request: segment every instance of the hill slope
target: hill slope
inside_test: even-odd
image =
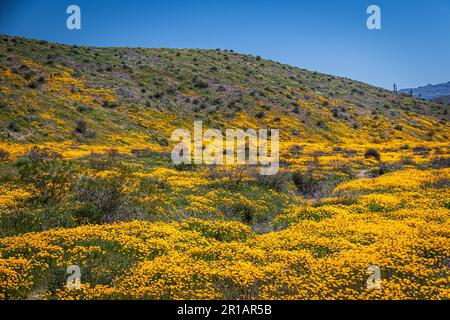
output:
[[[450,104],[450,95],[447,95],[434,99],[435,103],[436,102],[444,104]]]
[[[230,127],[265,127],[282,129],[281,140],[298,142],[345,143],[395,143],[404,139],[446,141],[448,136],[448,107],[399,95],[352,80],[311,72],[255,57],[220,50],[116,48],[77,47],[3,36],[0,39],[0,105],[1,141],[19,145],[39,142],[58,145],[62,151],[74,146],[91,149],[107,144],[112,147],[137,148],[145,145],[157,150],[169,150],[168,139],[175,128],[192,126],[193,119],[202,119],[206,126],[219,128]]]

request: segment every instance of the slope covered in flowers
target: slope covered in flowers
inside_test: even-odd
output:
[[[435,170],[425,174],[416,170],[407,170],[375,179],[368,183],[361,179],[339,185],[338,189],[349,188],[358,192],[352,204],[341,204],[337,198],[333,204],[317,203],[277,215],[276,221],[287,223],[282,230],[261,235],[254,234],[249,227],[238,222],[210,221],[194,219],[178,223],[166,223],[134,222],[100,226],[86,226],[73,229],[61,229],[1,239],[0,248],[2,255],[0,274],[2,281],[0,292],[4,298],[26,297],[34,289],[44,298],[73,299],[262,299],[446,299],[450,297],[448,265],[449,249],[449,196],[447,192],[425,184],[438,174],[441,179],[450,179],[450,170]],[[64,289],[65,265],[80,265],[84,274],[82,287],[77,290]],[[369,265],[378,265],[382,271],[382,290],[368,290],[365,282],[368,277],[366,270]],[[375,189],[377,193],[364,194]],[[418,183],[404,183],[411,180]]]

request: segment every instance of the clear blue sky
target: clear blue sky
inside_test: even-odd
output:
[[[277,0],[115,0],[33,0],[0,0],[0,33],[71,44],[105,46],[123,46],[232,49],[239,52],[253,54],[311,70],[343,76],[390,89],[395,81],[402,88],[450,81],[450,0]],[[371,4],[378,4],[382,10],[382,31],[371,31],[366,28],[366,9]],[[71,4],[80,5],[82,13],[82,30],[70,31],[66,28],[66,7]]]

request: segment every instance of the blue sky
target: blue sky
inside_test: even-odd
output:
[[[232,49],[238,52],[253,54],[311,70],[348,77],[378,86],[391,89],[394,82],[401,88],[450,81],[450,0],[312,0],[308,1],[296,0],[126,0],[33,0],[0,0],[0,33],[71,44],[105,46],[122,46]],[[66,9],[72,3],[81,7],[82,30],[69,31],[66,27]],[[368,30],[366,26],[367,15],[366,10],[370,4],[380,5],[382,12],[382,30]]]

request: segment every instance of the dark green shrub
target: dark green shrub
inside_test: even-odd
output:
[[[87,105],[82,104],[78,104],[77,106],[76,104],[77,110],[77,111],[82,113],[87,112],[92,110],[92,107]]]
[[[255,115],[256,118],[259,119],[263,119],[265,117],[265,113],[261,111],[259,113],[258,111]]]
[[[82,120],[78,120],[76,124],[75,131],[76,132],[80,134],[85,135],[87,134],[87,124],[86,122]]]
[[[194,88],[195,87],[201,89],[205,89],[209,87],[209,84],[207,82],[200,79],[199,79],[195,76],[193,79]]]
[[[75,172],[70,162],[60,159],[60,155],[45,152],[35,147],[30,152],[27,160],[23,160],[16,163],[19,167],[20,181],[28,184],[35,199],[41,202],[46,203],[52,200],[58,202],[67,194],[74,176]]]
[[[217,184],[224,188],[235,190],[242,188],[245,182],[245,178],[249,176],[249,167],[245,165],[240,165],[232,166],[229,168],[225,168],[218,166],[212,165],[208,167],[207,177],[214,183],[212,184]]]
[[[442,189],[446,189],[450,188],[450,179],[446,177],[438,176],[435,177],[429,181],[427,181],[422,185],[425,187],[429,188]]]
[[[232,214],[240,217],[243,222],[248,223],[252,223],[254,219],[255,213],[254,208],[249,204],[242,202],[236,202],[232,207]]]
[[[183,163],[175,165],[175,169],[178,171],[190,171],[188,172],[194,171],[196,170],[198,166],[194,164],[188,164]]]
[[[401,156],[399,163],[402,165],[416,165],[417,163],[413,161],[413,157],[411,156]]]
[[[111,109],[114,109],[118,107],[118,104],[116,103],[111,102],[107,101],[104,101],[103,103],[103,107]]]
[[[370,178],[371,177],[377,177],[385,174],[404,169],[403,165],[400,163],[387,163],[383,162],[379,164],[378,164],[376,168],[371,170],[369,173]]]
[[[274,190],[278,192],[282,192],[286,188],[290,178],[290,176],[287,172],[283,171],[278,171],[276,174],[272,175],[267,175],[269,176],[262,175],[257,172],[254,175],[257,184],[263,187]]]
[[[366,150],[364,156],[366,159],[370,159],[371,158],[376,160],[379,161],[381,160],[381,156],[379,152],[375,149],[371,148]]]
[[[126,184],[126,179],[124,175],[115,175],[111,177],[90,177],[84,176],[79,179],[74,186],[73,191],[73,201],[78,204],[73,214],[79,223],[93,223],[95,224],[123,220],[129,218],[128,213],[132,208],[128,201],[125,190]]]
[[[440,169],[442,168],[446,168],[450,167],[450,157],[444,157],[440,156],[438,157],[434,157],[431,161],[431,166],[434,168]]]
[[[300,171],[297,171],[292,174],[292,180],[297,189],[300,194],[306,197],[314,197],[320,190],[321,183],[319,179],[314,176],[313,171],[309,170],[304,172]]]
[[[9,123],[7,127],[10,130],[14,132],[19,132],[20,130],[20,126],[14,121],[13,121]]]
[[[0,149],[0,162],[8,161],[10,156],[9,152],[1,148]]]

